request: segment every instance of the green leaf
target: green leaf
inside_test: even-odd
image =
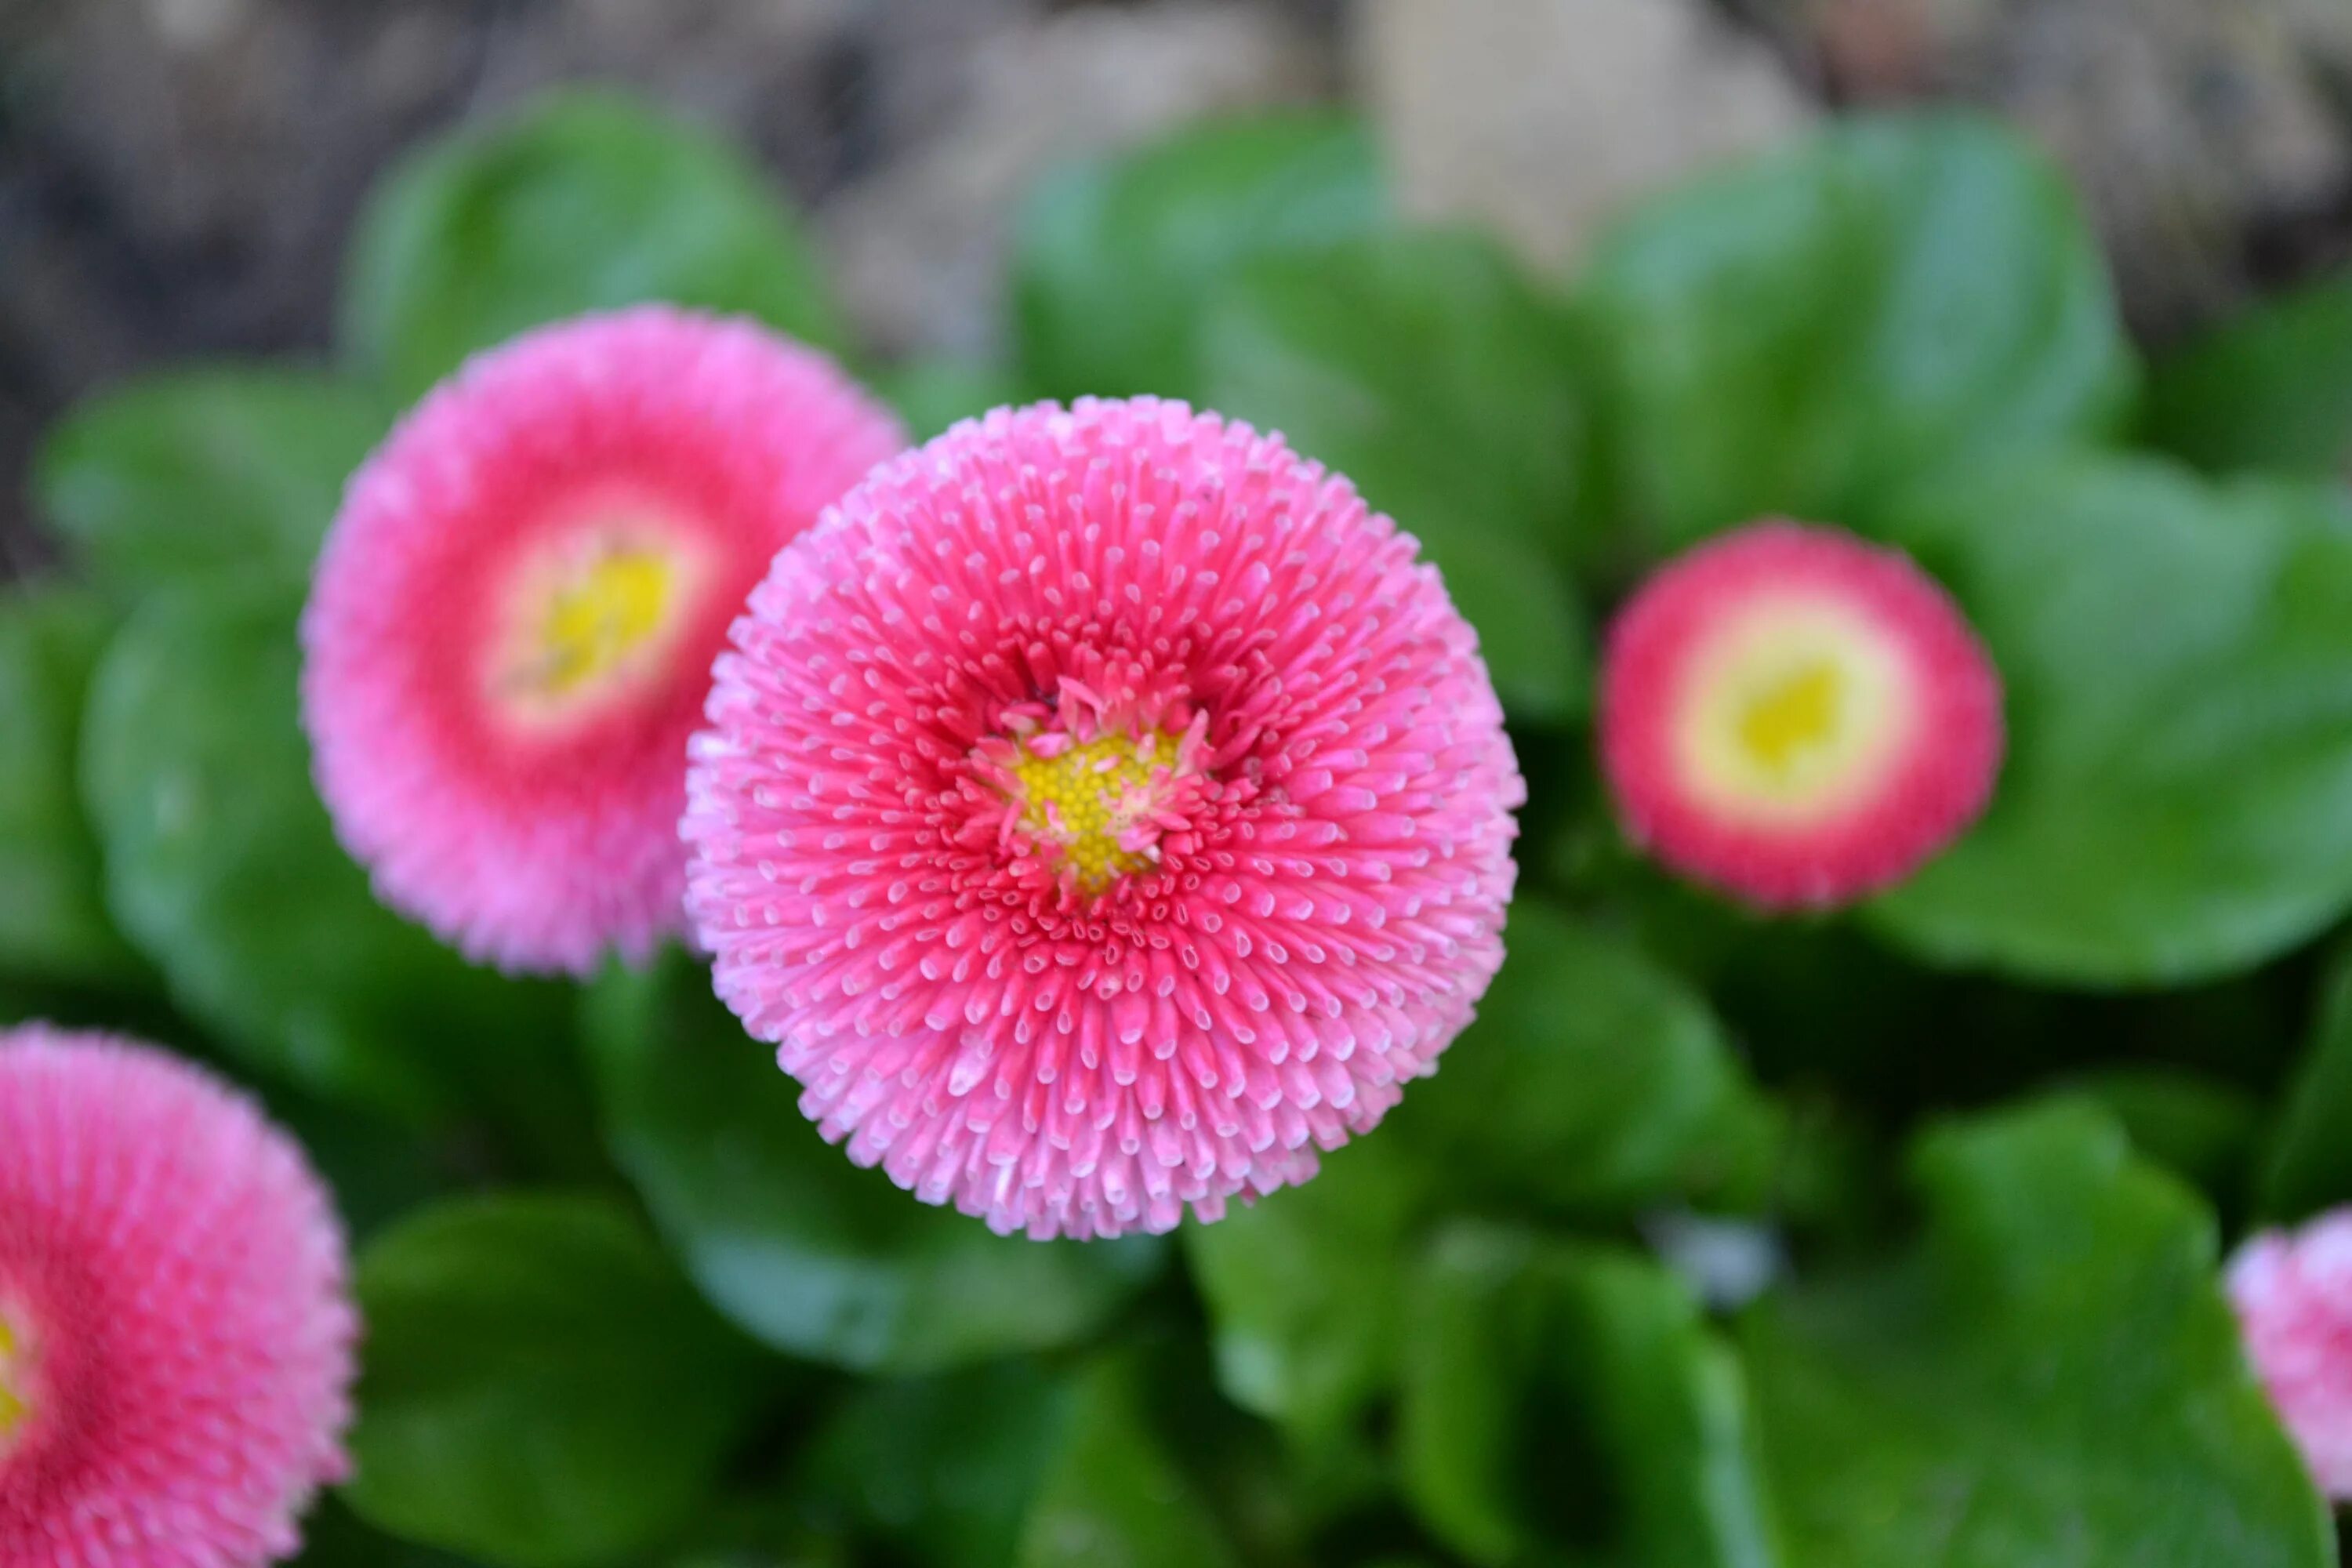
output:
[[[1026,1518],[1016,1561],[1020,1568],[1234,1568],[1240,1560],[1200,1491],[1171,1458],[1146,1419],[1134,1369],[1123,1361],[1105,1361],[1085,1373],[1074,1393],[1064,1435]]]
[[[272,1120],[297,1138],[334,1194],[337,1211],[353,1244],[363,1244],[397,1218],[461,1186],[461,1153],[464,1145],[418,1137],[415,1131],[374,1114],[322,1100],[299,1090],[270,1083],[259,1094]]]
[[[1582,401],[1561,309],[1536,290],[1491,241],[1465,235],[1371,236],[1330,247],[1263,258],[1239,272],[1208,304],[1199,335],[1202,399],[1224,414],[1285,433],[1298,450],[1354,480],[1369,502],[1418,538],[1479,637],[1498,689],[1516,718],[1557,721],[1581,710],[1589,678],[1581,610],[1555,556],[1568,553],[1578,502],[1585,430]]]
[[[467,1568],[466,1561],[424,1546],[395,1541],[361,1522],[339,1499],[331,1498],[321,1502],[302,1523],[302,1552],[293,1560],[294,1568]]]
[[[1443,1165],[1449,1187],[1571,1214],[1623,1209],[1680,1190],[1722,1182],[1751,1154],[1767,1114],[1704,1001],[1630,943],[1580,924],[1538,899],[1522,896],[1513,906],[1506,936],[1507,958],[1472,1024],[1442,1057],[1435,1079],[1412,1086],[1391,1121],[1393,1135],[1417,1142]]]
[[[2323,990],[2319,1009],[2305,1057],[2284,1097],[2277,1123],[2265,1141],[2258,1179],[2258,1206],[2264,1219],[2296,1222],[2352,1200],[2352,949],[2337,954]]]
[[[1013,1359],[919,1380],[872,1383],[861,1388],[814,1442],[800,1478],[813,1495],[846,1507],[850,1519],[832,1521],[835,1536],[849,1529],[891,1546],[901,1559],[942,1568],[1007,1568],[1013,1561],[1029,1506],[1071,1425],[1074,1392],[1069,1381],[1027,1360]]]
[[[568,1032],[567,991],[552,985],[512,982],[471,965],[374,901],[365,876],[341,851],[314,792],[297,711],[299,591],[275,583],[222,581],[148,599],[118,636],[99,668],[86,720],[82,762],[83,795],[104,851],[109,904],[122,931],[162,970],[177,1004],[235,1047],[246,1064],[325,1095],[378,1107],[413,1121],[449,1117],[464,1101],[459,1086],[502,1082],[526,1115],[553,1117],[576,1097],[557,1070]]]
[[[1680,1192],[1717,1189],[1756,1158],[1773,1123],[1703,1001],[1629,943],[1591,931],[1532,897],[1515,903],[1506,941],[1510,955],[1471,1026],[1445,1052],[1434,1079],[1413,1085],[1383,1128],[1326,1157],[1323,1174],[1183,1235],[1212,1320],[1220,1384],[1230,1399],[1314,1443],[1325,1442],[1389,1386],[1395,1375],[1400,1292],[1440,1194],[1464,1203],[1573,1217],[1623,1211]]]
[[[2124,1129],[2137,1156],[2167,1168],[2218,1203],[2232,1205],[2242,1196],[2244,1173],[2257,1135],[2262,1109],[2252,1096],[2240,1088],[2175,1068],[2134,1064],[2112,1067],[2069,1080],[2066,1088],[2098,1100]]]
[[[1539,1242],[1523,1234],[1466,1224],[1444,1233],[1413,1279],[1397,1449],[1404,1494],[1434,1532],[1472,1563],[1486,1565],[1555,1562],[1627,1568],[1768,1568],[1783,1561],[1756,1467],[1751,1417],[1738,1363],[1678,1283],[1647,1260],[1615,1251]]]
[[[711,1493],[724,1460],[777,1382],[756,1351],[709,1312],[648,1237],[620,1208],[593,1198],[512,1194],[446,1204],[407,1221],[375,1242],[362,1258],[357,1289],[369,1330],[352,1447],[358,1475],[346,1495],[366,1520],[395,1534],[521,1568],[565,1568],[629,1560],[690,1520]]]
[[[1019,387],[1008,374],[992,366],[949,360],[921,361],[883,372],[875,378],[875,390],[898,411],[915,444],[926,443],[961,421],[1020,401]]]
[[[2211,488],[2157,463],[2090,458],[1964,485],[1903,509],[1887,531],[1949,584],[1989,645],[2006,684],[2011,748],[1990,814],[1954,849],[1873,908],[1878,929],[1937,963],[2081,984],[2182,984],[2247,969],[2313,936],[2352,903],[2352,531],[2326,493],[2270,487]]]
[[[1915,1161],[1927,1230],[1912,1256],[1874,1271],[1812,1281],[1749,1317],[1743,1336],[1765,1463],[1794,1561],[1813,1568],[1872,1568],[1931,1562],[1946,1568],[2324,1568],[2336,1560],[2329,1518],[2242,1361],[2234,1321],[2218,1289],[2213,1222],[2195,1198],[2166,1174],[2131,1160],[2122,1131],[2086,1103],[2056,1103],[1962,1124],[1926,1138]]]
[[[83,700],[111,623],[101,607],[75,592],[32,588],[0,596],[0,970],[17,978],[67,983],[103,983],[136,975],[139,961],[111,924],[105,909],[98,847],[81,808],[75,780]]]
[[[2151,381],[2144,432],[2150,442],[2210,470],[2286,470],[2316,478],[2339,475],[2352,460],[2352,272],[2336,276],[2266,304],[2158,362]]]
[[[1291,115],[1201,126],[1137,153],[1074,168],[1043,184],[1022,213],[1013,261],[1018,342],[1024,377],[1039,396],[1197,395],[1194,318],[1219,278],[1252,257],[1324,243],[1384,227],[1390,212],[1385,180],[1371,137],[1355,119],[1330,115]]]
[[[1316,1440],[1327,1439],[1389,1385],[1396,1365],[1398,1302],[1408,1251],[1434,1180],[1400,1137],[1373,1133],[1324,1157],[1322,1173],[1308,1183],[1234,1208],[1218,1224],[1183,1227],[1187,1256],[1211,1316],[1219,1385],[1233,1402]]]
[[[2061,175],[2015,134],[1983,121],[1939,116],[1844,121],[1801,147],[1696,182],[1638,210],[1600,242],[1586,287],[1610,390],[1611,466],[1622,508],[1648,542],[1674,549],[1725,526],[1775,512],[1862,528],[1891,495],[1928,476],[2109,435],[2124,421],[2135,374],[2096,245]]]
[[[673,955],[652,972],[608,973],[589,996],[588,1031],[596,1056],[612,1150],[708,1297],[749,1332],[782,1351],[861,1371],[921,1372],[993,1355],[1071,1342],[1091,1332],[1159,1270],[1165,1248],[1153,1237],[1055,1245],[993,1236],[980,1220],[920,1203],[877,1170],[862,1170],[824,1142],[797,1107],[797,1087],[714,996],[701,966]]]
[[[34,484],[42,510],[103,585],[130,594],[179,584],[199,574],[258,567],[293,574],[307,570],[337,509],[345,481],[390,426],[390,412],[377,394],[352,381],[323,373],[258,366],[217,365],[176,371],[127,384],[76,408],[49,436],[39,453]]]
[[[551,320],[653,300],[750,316],[824,348],[842,343],[835,310],[798,220],[757,171],[727,146],[614,97],[574,93],[550,97],[515,119],[434,145],[397,169],[363,215],[350,267],[343,314],[344,337],[358,359],[382,374],[403,399],[414,398],[474,353]]]

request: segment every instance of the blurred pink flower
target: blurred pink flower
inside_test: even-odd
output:
[[[304,708],[320,789],[345,844],[373,872],[379,895],[474,957],[520,971],[591,971],[609,948],[635,957],[682,926],[683,865],[677,836],[686,753],[726,626],[776,552],[904,439],[898,424],[822,355],[751,325],[651,306],[550,326],[476,359],[421,404],[358,474],[327,542],[305,620]]]
[[[2253,1366],[2319,1488],[2336,1500],[2352,1500],[2352,1209],[2334,1211],[2294,1232],[2269,1231],[2248,1239],[2229,1266],[2226,1285]]]
[[[1498,965],[1521,782],[1475,639],[1411,539],[1277,439],[1176,404],[1143,399],[999,411],[880,469],[778,561],[722,658],[689,779],[690,904],[725,998],[805,1088],[801,1104],[828,1136],[920,1196],[1037,1237],[1160,1230],[1314,1174],[1316,1153],[1372,1127],[1463,1027]]]
[[[1899,882],[1948,846],[1985,809],[2004,751],[2000,678],[1952,598],[1905,556],[1831,529],[1766,521],[1717,538],[1673,561],[1640,587],[1611,629],[1603,674],[1600,726],[1602,763],[1627,831],[1669,866],[1764,908],[1820,908],[1845,903]]]
[[[243,1098],[199,1069],[151,1047],[31,1026],[0,1034],[0,1563],[20,1568],[247,1568],[290,1555],[299,1545],[296,1521],[320,1486],[341,1479],[356,1322],[348,1294],[344,1242],[330,1200],[299,1148]]]

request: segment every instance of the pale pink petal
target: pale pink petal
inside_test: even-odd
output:
[[[1627,832],[1670,867],[1766,909],[1823,908],[1849,902],[1902,881],[1957,838],[1986,808],[2004,751],[2001,683],[1989,655],[1948,595],[1906,556],[1833,530],[1769,521],[1726,534],[1679,557],[1643,584],[1612,626],[1603,674],[1600,723],[1602,764]]]
[[[645,306],[538,330],[476,359],[418,405],[356,477],[326,545],[304,621],[303,707],[320,789],[345,845],[372,871],[379,895],[470,955],[518,971],[589,973],[610,950],[635,958],[682,927],[683,860],[676,837],[686,751],[727,626],[775,553],[875,464],[904,446],[898,424],[821,354],[748,323]],[[635,567],[651,573],[644,625],[607,624],[580,588]],[[565,602],[587,604],[564,633],[554,631]]]
[[[803,1086],[803,1107],[826,1134],[919,1195],[1038,1237],[1158,1230],[1313,1175],[1318,1153],[1372,1127],[1465,1026],[1498,964],[1521,783],[1476,640],[1413,543],[1341,480],[1244,426],[1150,398],[998,411],[879,469],[777,561],[721,658],[688,782],[689,903],[723,996]]]
[[[135,1043],[30,1026],[0,1034],[0,1385],[16,1415],[0,1422],[0,1563],[24,1568],[253,1568],[296,1552],[299,1520],[319,1488],[342,1479],[356,1331],[343,1237],[329,1197],[298,1146],[239,1094],[187,1062]]]

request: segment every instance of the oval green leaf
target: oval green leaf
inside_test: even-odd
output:
[[[2063,176],[2018,135],[1986,121],[1937,116],[1845,121],[1803,145],[1675,190],[1629,216],[1599,244],[1584,290],[1605,370],[1611,469],[1620,506],[1649,543],[1674,549],[1726,526],[1773,513],[1860,527],[1887,497],[1929,476],[2113,434],[2126,419],[2136,374],[2097,247]]]
[[[2317,477],[2342,476],[2352,462],[2352,273],[2346,272],[2266,304],[2156,362],[2144,426],[2148,441],[2210,471],[2272,470]]]
[[[1952,587],[1990,647],[2006,685],[2011,747],[1990,813],[1955,848],[1870,910],[1875,928],[1923,958],[2052,983],[2102,986],[2187,983],[2247,969],[2316,934],[2352,904],[2352,531],[2329,494],[2273,487],[2213,488],[2162,464],[2087,458],[1993,477],[1897,508],[1885,529]]]
[[[1326,1157],[1319,1176],[1184,1232],[1187,1253],[1211,1313],[1219,1382],[1229,1399],[1313,1441],[1330,1437],[1393,1384],[1399,1350],[1398,1303],[1426,1230],[1450,1203],[1549,1217],[1621,1216],[1637,1205],[1690,1193],[1720,1194],[1770,1148],[1777,1126],[1703,999],[1627,942],[1586,927],[1538,900],[1520,898],[1506,931],[1509,956],[1470,1026],[1442,1058],[1435,1078],[1413,1084],[1384,1126]]]
[[[1043,396],[1199,395],[1194,336],[1199,308],[1219,278],[1254,256],[1324,243],[1380,228],[1389,220],[1386,182],[1369,131],[1351,117],[1294,114],[1197,127],[1141,151],[1067,170],[1043,184],[1024,207],[1015,239],[1013,286],[1020,366],[1032,393]]]
[[[532,326],[581,313],[654,300],[750,316],[825,349],[843,342],[835,308],[798,220],[755,169],[725,144],[618,98],[575,92],[549,98],[516,118],[429,147],[395,170],[362,216],[348,273],[342,327],[349,349],[405,400],[416,396],[470,355]]]
[[[77,407],[50,435],[40,450],[34,481],[37,499],[49,521],[76,550],[98,582],[128,594],[181,584],[200,574],[259,567],[292,574],[307,570],[337,509],[346,479],[387,430],[391,414],[379,395],[350,380],[327,374],[270,367],[215,365],[176,371],[124,384]]]
[[[860,1371],[915,1372],[1073,1342],[1096,1329],[1159,1270],[1165,1250],[1156,1237],[1047,1244],[993,1236],[980,1220],[920,1203],[878,1171],[859,1169],[823,1139],[797,1107],[797,1087],[716,999],[702,966],[674,954],[650,972],[608,973],[590,994],[587,1016],[613,1153],[637,1185],[667,1237],[711,1300],[744,1329],[778,1350]]]
[[[367,1521],[394,1534],[518,1568],[577,1568],[629,1561],[696,1516],[749,1420],[777,1388],[781,1370],[710,1312],[646,1234],[618,1205],[587,1197],[510,1194],[450,1203],[416,1215],[378,1239],[362,1258],[357,1289],[369,1329],[352,1448],[358,1475],[345,1495]]]
[[[1466,1223],[1442,1234],[1412,1278],[1397,1456],[1404,1495],[1433,1532],[1470,1562],[1489,1567],[1565,1561],[1619,1568],[1769,1568],[1797,1561],[1781,1552],[1756,1462],[1751,1415],[1738,1363],[1680,1284],[1652,1263],[1628,1253],[1539,1241],[1527,1234]]]
[[[1579,501],[1585,433],[1583,401],[1561,309],[1538,292],[1491,242],[1467,235],[1382,236],[1255,261],[1209,300],[1199,338],[1202,399],[1221,412],[1285,434],[1297,450],[1353,480],[1370,503],[1418,538],[1479,637],[1496,686],[1516,719],[1557,722],[1582,709],[1589,678],[1582,613],[1558,558],[1567,555]]]
[[[373,1105],[411,1120],[439,1120],[463,1108],[466,1087],[503,1081],[509,1101],[538,1118],[575,1101],[559,1063],[568,1037],[568,993],[554,985],[518,983],[471,965],[374,901],[364,873],[343,854],[314,791],[297,714],[299,589],[276,583],[221,581],[148,599],[113,641],[96,676],[83,735],[82,793],[104,853],[108,902],[122,931],[163,973],[175,1002],[234,1047],[247,1064],[325,1095]]]
[[[1087,1369],[1073,1390],[1066,1425],[1024,1521],[1015,1562],[1019,1568],[1235,1568],[1241,1561],[1198,1485],[1177,1465],[1147,1418],[1136,1366],[1125,1358],[1106,1359]]]
[[[18,979],[99,984],[138,975],[140,963],[106,913],[99,850],[81,805],[75,777],[84,699],[112,620],[96,602],[70,591],[45,587],[0,595],[0,971]]]
[[[2308,1046],[2282,1101],[2276,1124],[2265,1138],[2257,1173],[2259,1209],[2265,1219],[2295,1222],[2352,1201],[2352,949],[2336,956],[2324,984]]]
[[[1234,1208],[1216,1225],[1185,1226],[1182,1233],[1193,1276],[1209,1310],[1219,1386],[1233,1402],[1312,1439],[1328,1438],[1392,1383],[1397,1350],[1399,1294],[1418,1228],[1424,1223],[1439,1179],[1400,1138],[1376,1131],[1323,1157],[1324,1170],[1309,1183]]]
[[[1442,1057],[1434,1079],[1412,1086],[1385,1133],[1413,1142],[1432,1155],[1454,1190],[1563,1215],[1616,1212],[1675,1193],[1719,1188],[1753,1158],[1770,1118],[1704,999],[1629,942],[1578,922],[1539,900],[1523,897],[1513,905],[1506,935],[1507,958],[1472,1024]]]
[[[2167,1174],[2132,1160],[2122,1130],[2087,1103],[2057,1103],[1980,1120],[1928,1136],[1916,1160],[1927,1230],[1911,1257],[1871,1271],[1812,1280],[1752,1314],[1742,1333],[1764,1461],[1793,1562],[1822,1568],[1934,1563],[1947,1568],[2326,1568],[2336,1561],[2330,1518],[2243,1362],[2235,1323],[2218,1289],[2213,1220],[2195,1197]]]
[[[1071,1426],[1073,1380],[1028,1358],[1007,1358],[924,1378],[867,1382],[846,1401],[812,1443],[798,1470],[803,1495],[821,1500],[808,1510],[843,1510],[847,1518],[831,1521],[832,1533],[880,1542],[903,1560],[947,1568],[1010,1568],[1033,1500]]]

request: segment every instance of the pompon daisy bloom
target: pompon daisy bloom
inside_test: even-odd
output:
[[[16,1568],[243,1568],[289,1557],[299,1545],[296,1522],[319,1487],[341,1479],[355,1331],[342,1236],[329,1198],[297,1146],[222,1082],[163,1052],[127,1042],[32,1026],[0,1033],[0,1563]]]
[[[689,777],[690,903],[723,996],[803,1086],[803,1109],[860,1164],[878,1164],[919,1196],[1040,1237],[1157,1230],[1313,1175],[1317,1153],[1373,1126],[1462,1028],[1499,963],[1520,780],[1474,635],[1409,537],[1279,440],[1172,403],[1146,399],[996,411],[880,469],[775,563],[722,658]]]
[[[1599,719],[1603,765],[1627,831],[1671,867],[1766,909],[1822,908],[1845,903],[1899,882],[1951,843],[1985,808],[2004,750],[2001,685],[1989,655],[1948,594],[1905,556],[1834,530],[1766,521],[1711,541],[1666,565],[1640,588],[1613,625],[1608,643]]]
[[[522,972],[591,971],[609,949],[635,958],[682,927],[683,859],[677,837],[686,751],[727,626],[775,553],[872,467],[905,446],[900,426],[822,355],[747,323],[648,307],[553,325],[477,358],[420,404],[355,477],[323,553],[304,621],[304,709],[320,790],[346,847],[372,870],[379,895],[472,957]]]
[[[2320,1489],[2337,1501],[2352,1501],[2352,1210],[2336,1210],[2294,1232],[2267,1231],[2248,1240],[2227,1270],[2227,1289],[2252,1365]]]

